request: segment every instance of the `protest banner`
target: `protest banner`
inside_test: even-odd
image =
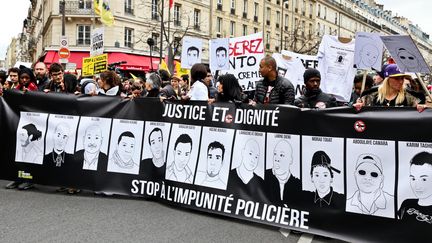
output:
[[[359,113],[349,107],[320,110],[303,110],[288,106],[264,105],[250,106],[245,104],[221,103],[211,105],[206,102],[174,103],[160,102],[159,98],[139,98],[130,101],[115,97],[94,97],[32,92],[23,93],[8,89],[0,100],[0,132],[2,152],[0,156],[0,178],[14,180],[24,178],[34,183],[77,188],[148,198],[162,203],[269,225],[317,234],[352,242],[420,242],[429,237],[432,213],[430,182],[424,179],[424,174],[432,174],[432,145],[430,141],[432,110],[427,110],[420,114],[413,107],[366,107]],[[88,133],[101,138],[96,144],[85,141]],[[98,160],[87,161],[84,153],[98,154]],[[405,132],[397,132],[402,126]],[[128,146],[126,151],[120,144]]]
[[[82,76],[90,76],[101,73],[102,72],[107,70],[108,60],[108,54],[103,54],[101,55],[92,57],[84,58],[83,57],[82,72]]]
[[[240,37],[230,38],[229,43],[229,58],[230,66],[229,70],[224,70],[219,72],[219,74],[230,73],[236,76],[239,81],[241,87],[245,91],[255,90],[255,83],[261,79],[259,71],[259,65],[261,60],[264,56],[263,40],[262,36],[262,32],[249,35]]]
[[[93,29],[91,38],[90,49],[90,56],[95,56],[102,55],[104,50],[104,29],[102,26],[101,28],[97,28]]]
[[[318,60],[317,56],[312,55],[308,55],[302,54],[297,53],[286,50],[282,50],[281,53],[282,55],[299,59],[301,60],[303,64],[305,69],[310,68],[315,68],[315,70],[318,66]]]
[[[210,51],[210,68],[213,73],[217,71],[218,70],[229,70],[230,66],[229,65],[229,57],[228,53],[229,47],[229,38],[220,38],[218,39],[214,39],[209,41]]]
[[[201,63],[202,55],[202,39],[195,38],[191,37],[184,37],[183,39],[181,57],[181,67],[183,68],[190,69],[193,65],[197,63]]]
[[[365,69],[369,70],[372,68],[378,71],[381,71],[382,64],[383,48],[384,46],[378,33],[358,32],[356,34],[355,41],[354,64],[357,69]]]
[[[284,54],[277,53],[273,53],[272,57],[276,60],[277,67],[279,75],[284,77],[288,79],[293,85],[295,90],[295,99],[303,95],[303,91],[305,86],[304,81],[303,75],[305,71],[305,68],[302,61],[298,56],[292,55],[293,53],[289,55]]]

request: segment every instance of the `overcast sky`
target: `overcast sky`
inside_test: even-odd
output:
[[[27,14],[28,8],[30,5],[30,0],[0,0],[0,21],[1,25],[0,46],[0,59],[4,59],[6,54],[7,47],[10,42],[12,37],[16,36],[21,32],[23,21]],[[432,0],[376,0],[377,3],[384,4],[384,9],[392,10],[394,14],[397,14],[406,17],[411,20],[414,24],[418,24],[422,30],[429,34],[432,34],[431,14],[432,6]]]

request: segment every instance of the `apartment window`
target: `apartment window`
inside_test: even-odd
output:
[[[230,35],[233,36],[234,36],[235,32],[235,23],[236,22],[232,21],[230,23]]]
[[[247,25],[243,25],[243,36],[247,35]]]
[[[89,25],[78,25],[77,28],[77,45],[90,45],[90,36],[91,26]]]
[[[152,33],[152,38],[154,41],[153,49],[154,48],[156,47],[157,49],[159,38],[159,33]]]
[[[298,0],[292,0],[295,2],[293,3],[295,10],[295,12],[298,12],[298,4],[299,6]]]
[[[338,20],[338,15],[339,14],[335,13],[335,24],[337,24]]]
[[[217,3],[217,10],[222,10],[222,0],[218,0]]]
[[[92,1],[86,0],[88,1],[79,1],[78,4],[78,8],[81,9],[91,9],[92,7]]]
[[[302,15],[305,16],[306,10],[306,2],[307,1],[303,0],[303,3],[301,7],[302,9]]]
[[[313,38],[312,37],[313,27],[311,23],[309,23],[309,30],[308,28],[309,34],[309,39]]]
[[[222,18],[218,17],[217,18],[217,25],[216,23],[217,32],[219,32],[219,33],[223,31],[221,31],[222,27]]]
[[[305,21],[303,21],[301,22],[302,36],[305,36]]]
[[[255,2],[254,5],[254,16],[257,17],[258,17],[259,13],[258,15],[259,11],[259,4]]]
[[[134,12],[132,6],[132,0],[125,0],[124,8],[125,12],[126,13],[130,14],[134,14]]]
[[[319,5],[318,3],[317,13],[317,17],[320,17],[321,7],[320,3]]]
[[[254,27],[254,33],[258,33],[258,28]]]
[[[326,19],[327,13],[327,9],[328,8],[324,7],[324,19]]]
[[[157,20],[159,19],[158,8],[158,0],[152,0],[151,10],[152,18],[153,20]]]
[[[231,0],[231,4],[230,5],[231,9],[235,9],[235,0]]]
[[[287,13],[285,16],[284,27],[285,25],[285,30],[288,30],[289,22],[289,16]]]
[[[267,25],[270,25],[271,13],[271,8],[267,7],[267,10],[266,13],[267,11],[266,18]]]
[[[131,28],[125,28],[124,39],[124,46],[126,47],[133,48],[133,38],[134,30]]]
[[[247,13],[248,11],[248,0],[244,0],[243,3],[243,13]]]
[[[266,49],[270,49],[270,32],[266,32],[265,43],[266,41]]]
[[[311,2],[309,5],[309,18],[312,18],[313,12],[313,6]]]
[[[280,11],[276,11],[276,24],[279,25],[280,21],[280,16],[281,18],[280,14]]]
[[[198,9],[194,9],[194,27],[197,31],[198,30],[200,29],[200,10]]]
[[[317,36],[320,36],[321,28],[320,23],[317,23]]]
[[[177,4],[175,4],[174,7],[174,14],[173,12],[174,24],[176,26],[181,26],[180,15],[181,9],[181,5]]]

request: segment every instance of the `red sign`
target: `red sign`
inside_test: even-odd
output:
[[[60,58],[65,59],[69,58],[70,57],[70,53],[69,49],[68,49],[64,47],[62,48],[60,48],[58,54]]]

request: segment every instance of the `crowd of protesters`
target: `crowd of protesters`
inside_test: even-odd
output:
[[[295,99],[295,90],[293,84],[287,79],[278,74],[276,60],[270,56],[266,56],[260,62],[259,71],[263,79],[257,82],[255,92],[247,95],[242,89],[237,78],[231,74],[224,74],[214,78],[209,68],[203,64],[196,64],[191,67],[190,75],[175,76],[164,70],[148,73],[145,77],[121,78],[115,71],[106,71],[94,77],[84,77],[78,79],[75,75],[65,73],[62,65],[54,63],[48,67],[42,62],[36,63],[32,69],[23,66],[9,69],[8,72],[0,71],[0,95],[6,90],[13,89],[25,92],[42,92],[49,93],[53,92],[95,96],[116,96],[131,99],[142,97],[157,97],[162,100],[170,100],[220,102],[243,103],[252,105],[261,104],[283,104],[294,105],[301,108],[313,108],[320,109],[346,105],[359,109],[364,106],[409,106],[416,107],[420,111],[426,108],[427,94],[422,88],[419,80],[401,72],[395,64],[384,65],[382,71],[377,73],[374,77],[370,76],[357,75],[353,81],[353,90],[351,100],[345,103],[337,102],[334,96],[325,93],[320,89],[321,77],[320,72],[316,69],[307,69],[304,73],[304,88],[301,96]],[[24,181],[13,181],[5,187],[9,189],[17,188],[23,190],[32,188],[34,184]],[[71,188],[62,188],[58,191],[66,191],[71,194],[79,192],[79,190]]]

